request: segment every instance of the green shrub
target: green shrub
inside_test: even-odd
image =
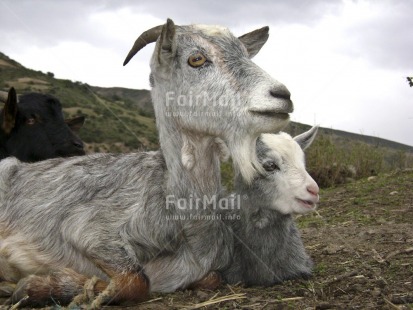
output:
[[[360,142],[348,141],[341,143],[338,141],[334,141],[332,137],[327,135],[319,135],[311,147],[306,152],[307,169],[321,187],[327,187],[347,182],[353,179],[358,179],[381,173],[390,171],[396,168],[403,169],[412,166],[412,155],[402,151],[396,151]]]

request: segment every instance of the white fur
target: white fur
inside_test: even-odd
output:
[[[217,36],[221,35],[228,36],[230,35],[230,31],[226,28],[218,25],[210,25],[196,24],[198,25],[193,25],[196,29],[200,30],[207,35],[212,36]]]
[[[262,142],[272,151],[265,155],[276,163],[280,170],[273,173],[268,177],[274,186],[272,204],[270,208],[278,211],[284,214],[297,213],[306,213],[314,210],[319,199],[318,192],[318,185],[309,174],[306,170],[304,152],[296,141],[289,135],[285,133],[281,133],[277,135],[269,134],[263,134],[261,137]],[[311,194],[308,189],[315,191],[317,195]],[[303,201],[307,201],[309,204],[303,204]]]

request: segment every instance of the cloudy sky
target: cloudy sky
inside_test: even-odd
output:
[[[379,137],[413,145],[413,88],[409,87],[405,76],[413,76],[413,1],[401,0],[340,1],[336,0],[228,0],[191,1],[187,0],[170,1],[152,0],[129,1],[39,0],[0,0],[0,51],[29,68],[54,73],[56,78],[68,79],[105,87],[117,86],[130,88],[149,89],[149,59],[153,49],[153,45],[143,50],[125,67],[121,66],[124,58],[138,35],[149,28],[165,22],[168,16],[178,24],[216,24],[228,27],[237,36],[266,25],[270,26],[270,39],[254,59],[256,63],[289,88],[296,109],[291,118],[295,121]]]

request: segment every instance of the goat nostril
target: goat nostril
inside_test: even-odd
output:
[[[307,189],[308,192],[313,195],[316,196],[319,194],[319,190],[318,186],[315,186],[311,185],[313,186],[308,186]]]
[[[276,89],[270,90],[270,95],[275,98],[280,99],[290,100],[291,96],[290,92],[285,88],[280,88],[282,89]]]
[[[279,99],[283,99],[290,100],[290,94],[285,93],[281,92],[270,91],[270,95],[275,98]]]

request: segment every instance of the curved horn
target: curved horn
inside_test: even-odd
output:
[[[0,102],[6,103],[8,97],[8,93],[3,91],[0,91]]]
[[[133,58],[136,53],[150,43],[156,42],[161,33],[163,26],[164,25],[160,25],[155,27],[154,27],[142,33],[135,42],[132,48],[125,59],[123,65],[124,66]]]

